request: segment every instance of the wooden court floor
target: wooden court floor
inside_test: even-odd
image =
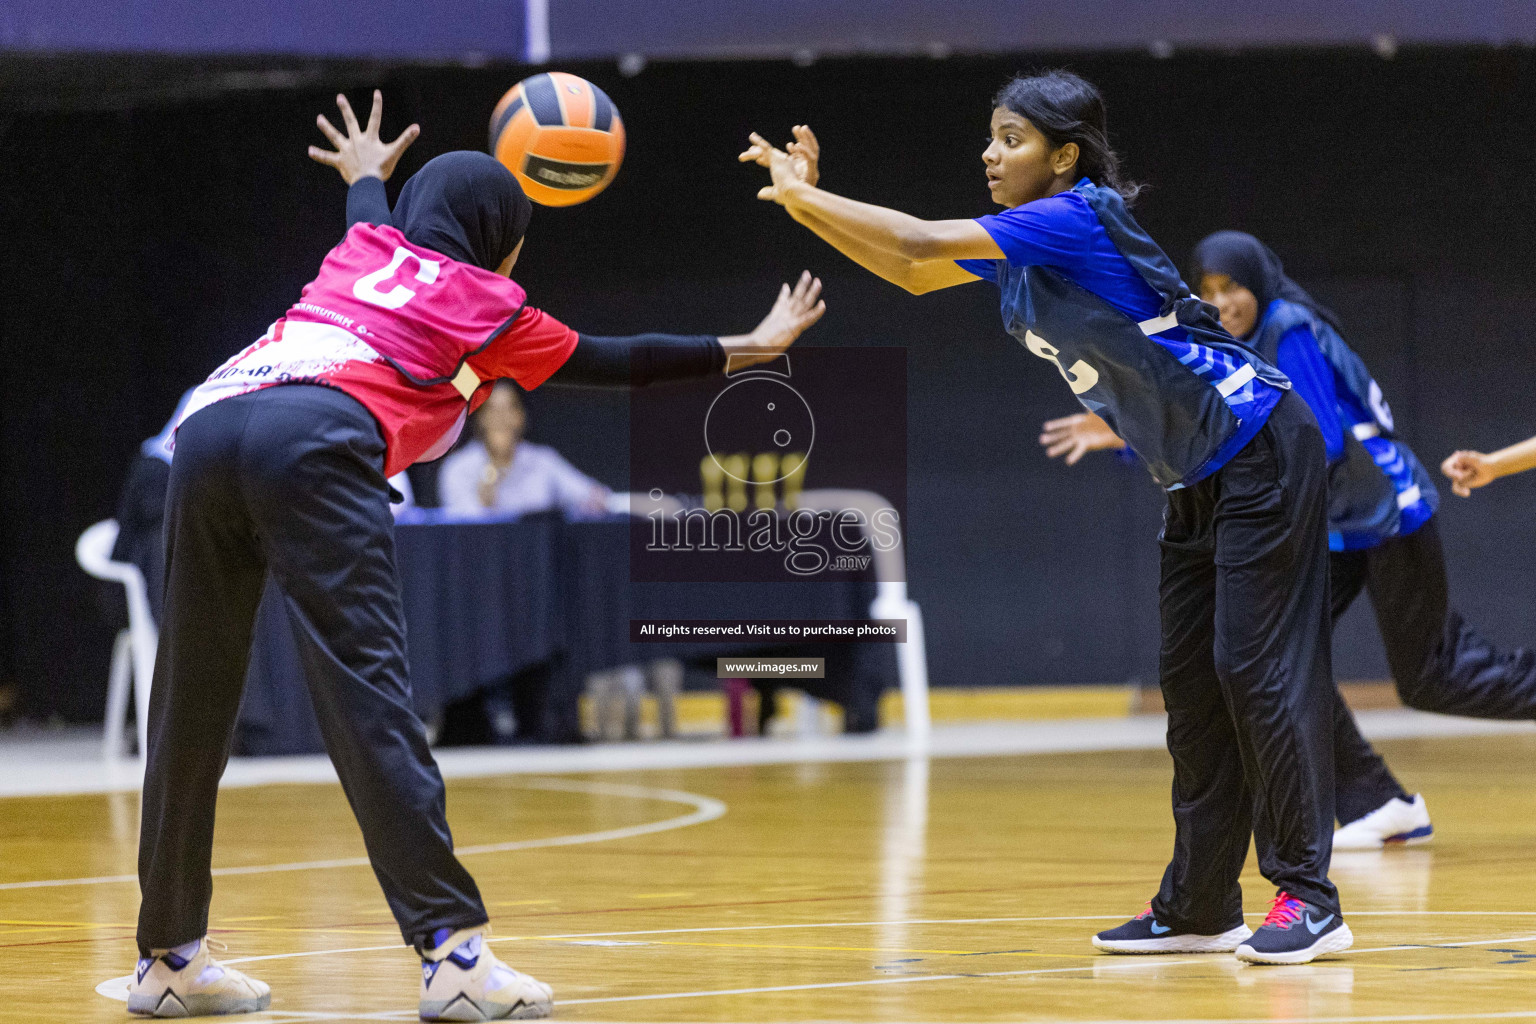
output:
[[[1426,793],[1438,832],[1433,846],[1335,858],[1335,874],[1357,942],[1352,952],[1299,968],[1240,966],[1228,955],[1133,958],[1096,955],[1088,935],[1139,911],[1158,881],[1170,844],[1167,755],[1151,752],[719,768],[550,778],[515,776],[451,781],[449,817],[491,909],[500,956],[555,986],[558,1019],[574,1021],[1318,1021],[1351,1022],[1536,1019],[1536,733],[1382,744],[1407,784]],[[236,962],[273,985],[273,1011],[247,1020],[413,1020],[418,972],[389,920],[340,790],[332,784],[228,790],[221,796],[213,932]],[[134,866],[137,797],[120,795],[0,800],[0,1021],[124,1021],[125,1007],[94,990],[133,966]],[[1258,918],[1273,892],[1252,871],[1245,880],[1246,908]]]

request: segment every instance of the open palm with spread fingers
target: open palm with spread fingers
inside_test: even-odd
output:
[[[420,136],[420,125],[411,124],[393,142],[385,143],[380,137],[383,104],[381,90],[373,91],[373,105],[366,128],[360,127],[346,95],[338,94],[337,102],[346,130],[345,136],[322,114],[317,117],[318,128],[336,148],[333,152],[311,145],[307,151],[311,159],[336,169],[349,186],[364,177],[376,177],[387,182],[403,152]]]
[[[728,356],[727,370],[734,370],[770,360],[784,351],[807,329],[823,316],[826,310],[825,302],[820,300],[821,282],[807,271],[802,274],[794,287],[783,285],[774,305],[766,316],[750,334],[719,339]]]

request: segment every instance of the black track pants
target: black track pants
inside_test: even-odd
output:
[[[1170,492],[1162,537],[1160,679],[1169,718],[1167,742],[1174,761],[1173,809],[1176,826],[1175,852],[1152,905],[1158,921],[1177,929],[1213,935],[1242,922],[1240,875],[1254,828],[1272,852],[1263,867],[1274,885],[1329,912],[1339,912],[1338,894],[1328,877],[1334,815],[1331,637],[1326,511],[1327,462],[1321,434],[1302,398],[1287,392],[1255,439],[1219,471],[1192,487]]]
[[[206,933],[211,890],[210,861],[218,783],[227,761],[249,657],[255,613],[269,568],[280,587],[325,742],[362,832],[371,863],[407,944],[441,927],[468,928],[488,920],[475,883],[454,855],[445,815],[445,789],[410,699],[392,522],[383,470],[384,444],[374,420],[362,405],[336,389],[290,384],[224,400],[193,414],[179,430],[167,499],[165,607],[152,690],[139,864],[142,899],[137,936],[141,954],[190,942]]]
[[[1364,589],[1369,594],[1398,693],[1405,705],[1422,710],[1478,718],[1536,721],[1536,653],[1522,648],[1501,653],[1476,632],[1459,614],[1448,608],[1445,560],[1433,518],[1409,536],[1392,538],[1368,550],[1335,553],[1330,556],[1334,618],[1341,616]],[[1337,815],[1341,822],[1350,823],[1395,797],[1407,799],[1407,794],[1369,743],[1363,738],[1342,699],[1337,699],[1334,712]]]

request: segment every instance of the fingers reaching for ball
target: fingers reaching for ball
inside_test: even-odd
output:
[[[344,94],[338,94],[336,100],[346,131],[344,135],[322,114],[316,118],[317,126],[335,148],[332,152],[315,146],[308,147],[308,154],[311,159],[337,170],[349,186],[364,177],[375,177],[388,181],[405,150],[420,136],[420,125],[411,124],[393,142],[384,142],[380,136],[383,112],[382,92],[376,89],[373,93],[373,103],[366,129],[360,126],[349,102]]]
[[[822,283],[806,270],[793,285],[782,285],[774,303],[767,315],[749,335],[722,337],[720,341],[727,354],[729,368],[736,369],[770,360],[784,351],[807,329],[825,314],[826,306],[821,297]]]
[[[765,167],[769,166],[772,152],[776,149],[758,133],[752,131],[749,135],[749,147],[738,155],[738,161],[746,163],[755,163]]]
[[[759,189],[758,198],[769,201],[784,202],[786,187],[797,184],[815,185],[819,180],[819,144],[808,126],[800,125],[794,128],[795,140],[784,149],[776,148],[757,132],[749,133],[749,147],[737,156],[740,162],[757,164],[769,168],[774,184]]]
[[[797,171],[802,181],[811,186],[817,185],[819,181],[819,142],[808,125],[796,125],[792,130],[796,140],[786,146],[786,151],[795,163]]]
[[[820,298],[823,283],[807,270],[802,273],[793,290],[787,285],[781,286],[781,297],[778,304],[783,306],[792,323],[795,338],[819,319],[826,311],[825,303]]]

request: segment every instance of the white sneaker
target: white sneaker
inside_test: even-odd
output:
[[[553,1009],[552,988],[501,963],[484,944],[484,928],[456,932],[426,955],[422,965],[423,979],[419,1008],[420,1019],[427,1021],[475,1021],[543,1018],[549,1016]]]
[[[267,1009],[270,1003],[270,989],[268,985],[232,968],[221,965],[210,956],[206,937],[155,957],[140,959],[129,989],[128,1008],[131,1013],[156,1017],[188,1017],[258,1012]]]
[[[1356,850],[1379,849],[1387,845],[1409,845],[1427,843],[1432,837],[1433,829],[1422,795],[1416,795],[1411,803],[1398,798],[1393,798],[1377,809],[1337,829],[1334,834],[1333,845],[1334,850]]]

